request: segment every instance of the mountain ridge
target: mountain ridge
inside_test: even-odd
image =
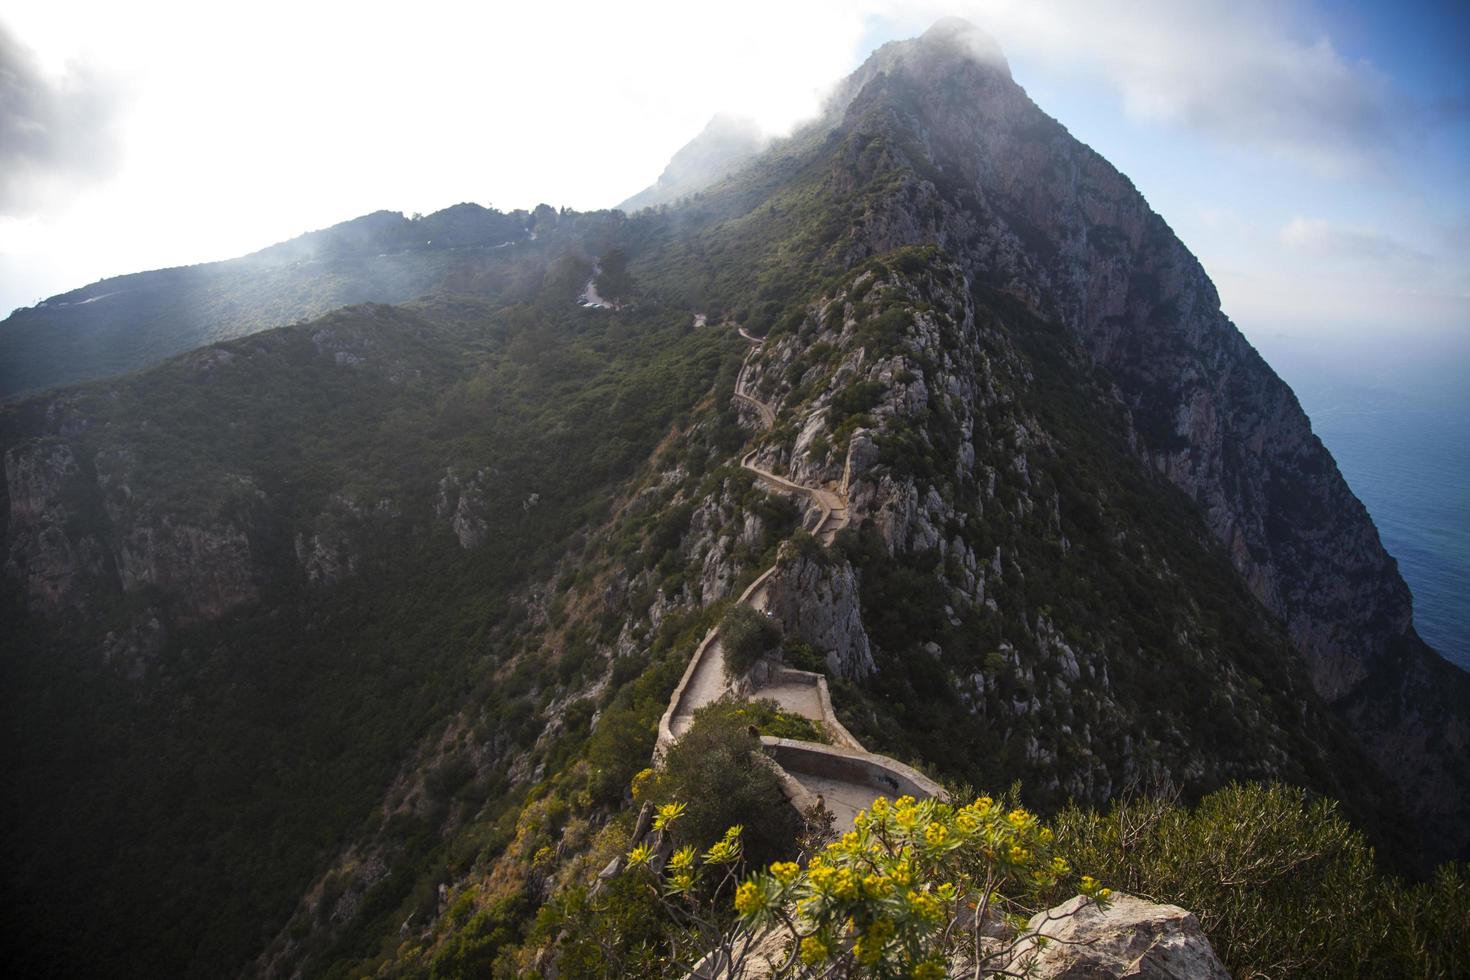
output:
[[[202,345],[305,319],[360,302],[407,302],[428,292],[471,256],[527,239],[550,208],[505,213],[466,202],[414,219],[392,211],[374,212],[234,258],[109,277],[16,310],[0,322],[0,402],[45,389],[139,370]]]
[[[88,909],[77,950],[130,949],[118,972],[309,976],[361,971],[413,975],[552,963],[558,943],[525,923],[596,876],[628,827],[628,784],[652,750],[660,714],[699,639],[765,568],[790,659],[827,672],[841,724],[866,744],[942,779],[1000,786],[1021,778],[1034,800],[1102,804],[1132,784],[1171,781],[1193,799],[1235,779],[1283,779],[1333,798],[1404,860],[1463,852],[1464,772],[1455,768],[1456,681],[1416,644],[1403,584],[1293,398],[1227,321],[1204,272],[1124,177],[1044,115],[994,63],[971,59],[966,27],[952,24],[886,47],[849,80],[850,101],[675,207],[630,215],[537,211],[536,239],[459,267],[415,303],[359,306],[182,354],[139,376],[89,384],[0,409],[6,475],[4,608],[23,628],[2,640],[14,786],[34,807],[4,830],[30,900],[10,925],[61,964],[71,901]],[[828,546],[801,538],[812,501],[784,497],[739,464],[803,485],[847,487],[850,521]],[[175,896],[169,937],[148,932],[155,909],[129,902],[130,875],[151,895]],[[128,813],[121,855],[98,817],[123,801]],[[176,830],[201,868],[158,866]],[[619,309],[575,306],[592,280],[619,298]],[[117,785],[89,754],[99,745],[126,776]],[[1427,836],[1406,833],[1400,806],[1416,806]],[[1383,764],[1384,755],[1423,759],[1423,771]],[[200,902],[238,879],[242,895]]]

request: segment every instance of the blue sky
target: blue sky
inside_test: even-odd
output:
[[[9,309],[108,275],[227,257],[375,209],[428,211],[464,200],[523,208],[541,201],[582,208],[609,206],[653,179],[669,156],[718,110],[747,114],[778,132],[814,110],[825,88],[885,39],[913,36],[943,14],[963,15],[997,36],[1018,80],[1041,106],[1124,171],[1204,262],[1229,312],[1251,337],[1274,331],[1325,337],[1404,336],[1426,345],[1470,343],[1470,5],[1463,3],[1328,3],[1255,0],[938,0],[750,0],[738,6],[652,0],[615,4],[570,0],[535,5],[262,0],[245,8],[161,0],[17,0],[0,11],[0,63],[9,69],[0,117],[0,308]]]

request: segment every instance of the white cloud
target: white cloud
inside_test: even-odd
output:
[[[18,0],[0,18],[37,56],[38,72],[58,80],[78,65],[127,89],[114,117],[122,137],[104,181],[59,181],[48,197],[30,189],[28,221],[0,221],[0,310],[107,275],[234,255],[374,209],[429,211],[466,199],[510,208],[545,202],[582,208],[610,206],[653,180],[671,155],[719,110],[747,115],[778,131],[814,111],[825,88],[854,67],[867,29],[880,22],[895,36],[912,36],[946,13],[967,16],[996,36],[1013,63],[1076,88],[1112,92],[1134,119],[1162,134],[1204,134],[1222,174],[1232,154],[1294,161],[1305,175],[1370,173],[1402,141],[1402,102],[1372,66],[1349,61],[1326,38],[1297,36],[1277,6],[1261,0],[1100,4],[1086,0],[751,0],[740,5],[667,0],[482,4],[266,0],[235,6],[168,0]],[[1348,239],[1305,224],[1294,244],[1278,233],[1292,211],[1261,217],[1259,206],[1201,221],[1194,245],[1208,254],[1212,235],[1244,240],[1243,222],[1261,220],[1262,265],[1284,257],[1326,263],[1426,235],[1395,232],[1386,242],[1354,240],[1365,230],[1337,220]],[[1237,204],[1208,194],[1209,175],[1180,174],[1171,187],[1186,208]],[[1319,202],[1292,205],[1336,221],[1337,211]]]
[[[1278,236],[1281,243],[1303,254],[1330,259],[1343,259],[1425,267],[1431,263],[1430,255],[1404,244],[1391,236],[1375,230],[1341,226],[1325,220],[1295,216],[1280,229]]]
[[[0,217],[32,214],[43,209],[46,202],[71,187],[105,177],[116,165],[118,135],[114,129],[120,99],[116,87],[84,66],[69,64],[59,70],[49,70],[34,53],[0,23]]]
[[[1378,168],[1400,141],[1402,125],[1411,115],[1386,78],[1369,64],[1344,59],[1328,37],[1300,38],[1293,33],[1284,5],[1256,0],[1137,0],[1119,5],[1083,1],[1019,2],[1015,0],[975,0],[962,6],[1001,38],[1006,50],[1038,60],[1049,72],[1091,75],[1115,91],[1134,118],[1188,128],[1242,149],[1269,152],[1332,176]]]
[[[610,206],[654,180],[670,156],[722,108],[746,114],[777,131],[815,110],[825,87],[851,68],[864,25],[863,6],[829,0],[708,5],[662,0],[624,5],[582,0],[545,5],[268,0],[231,6],[171,0],[120,4],[98,0],[24,0],[0,18],[51,73],[79,63],[125,83],[134,96],[123,108],[116,175],[104,186],[69,183],[65,197],[28,194],[26,211],[40,216],[45,228],[0,223],[0,307],[8,308],[105,275],[225,257],[380,208],[428,212],[466,199],[512,209],[546,202],[585,209]]]

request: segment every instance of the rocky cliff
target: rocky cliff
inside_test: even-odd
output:
[[[968,282],[1011,296],[1034,315],[1061,323],[1116,389],[1137,455],[1191,498],[1251,593],[1283,622],[1319,693],[1333,705],[1423,818],[1459,854],[1470,844],[1464,817],[1469,810],[1470,678],[1445,664],[1413,632],[1410,595],[1365,510],[1353,495],[1291,392],[1222,313],[1217,293],[1200,265],[1124,176],[1037,108],[1011,78],[995,41],[965,22],[946,21],[916,40],[886,46],[845,84],[830,114],[843,139],[829,179],[838,190],[882,174],[890,187],[879,199],[867,199],[844,246],[851,260],[905,245],[935,242],[957,262]],[[889,530],[928,525],[925,499],[891,504]],[[1410,746],[1418,765],[1399,764]]]

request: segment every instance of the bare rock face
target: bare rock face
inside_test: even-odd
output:
[[[1142,980],[1228,980],[1229,976],[1192,913],[1176,906],[1154,904],[1132,896],[1117,894],[1105,910],[1081,895],[1031,918],[1027,930],[1052,940],[1044,945],[1030,939],[1022,941],[1004,966],[1012,974],[1055,980],[1113,980],[1120,977]]]
[[[392,498],[382,497],[375,502],[359,500],[346,493],[337,493],[330,498],[325,508],[312,519],[307,528],[296,532],[293,541],[295,557],[311,586],[325,586],[337,583],[358,573],[363,563],[364,543],[383,530],[389,522],[402,517]]]
[[[875,671],[869,639],[862,625],[856,577],[851,565],[842,560],[822,559],[804,554],[788,544],[780,553],[777,570],[768,583],[768,612],[783,625],[788,635],[797,635],[825,657],[832,675],[850,679],[860,679]]]
[[[489,529],[486,489],[487,475],[485,470],[481,469],[469,474],[464,474],[450,468],[439,482],[435,507],[436,515],[446,520],[464,550],[468,550],[478,546],[485,538]]]
[[[67,532],[75,508],[68,505],[68,494],[74,495],[84,478],[72,449],[65,443],[36,440],[16,447],[5,454],[4,464],[9,504],[9,550],[4,567],[7,574],[22,582],[31,608],[52,612],[85,594],[85,583],[105,574],[106,556],[101,542],[92,534],[72,535]]]
[[[230,522],[201,526],[177,522],[166,515],[157,521],[132,527],[118,545],[117,562],[123,590],[129,592],[155,586],[178,596],[186,619],[208,620],[256,597],[249,539],[244,529]]]
[[[23,583],[30,609],[49,616],[88,608],[100,597],[157,588],[171,597],[171,618],[178,623],[208,620],[253,599],[258,595],[250,537],[242,518],[259,492],[245,477],[225,477],[226,493],[247,503],[237,516],[175,513],[136,498],[130,484],[131,454],[125,450],[106,450],[85,466],[68,443],[38,438],[13,447],[4,457],[9,509],[7,574]],[[157,635],[151,613],[129,628]]]

